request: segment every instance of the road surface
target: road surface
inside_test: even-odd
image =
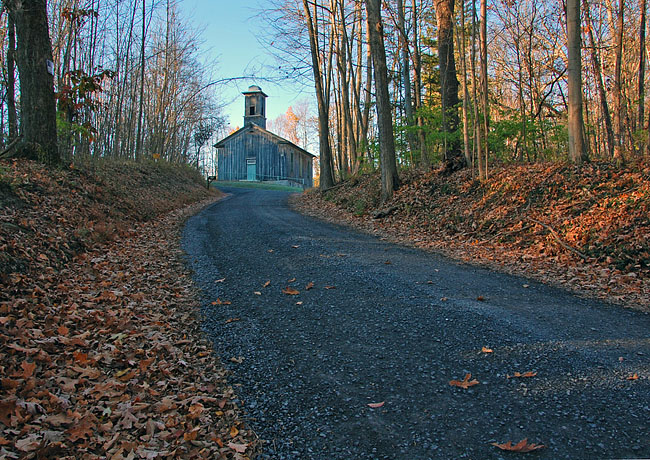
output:
[[[226,189],[231,195],[188,220],[182,242],[204,298],[205,329],[224,363],[232,370],[231,380],[255,432],[266,441],[263,459],[493,459],[513,457],[491,444],[523,440],[547,446],[529,458],[564,459],[650,458],[650,315],[575,297],[539,283],[458,263],[437,255],[400,246],[296,214],[287,206],[288,193],[249,189]],[[465,389],[448,384],[469,374],[480,383]],[[300,292],[295,296],[281,292],[287,287]],[[537,373],[532,377],[512,377],[517,373]]]

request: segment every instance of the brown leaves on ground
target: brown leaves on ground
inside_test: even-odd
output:
[[[475,379],[471,380],[471,373],[467,373],[462,381],[456,380],[451,380],[448,385],[459,387],[465,389],[467,389],[472,386],[480,384],[479,383],[479,381]]]
[[[516,372],[511,376],[512,375],[507,375],[508,380],[509,379],[514,378],[531,378],[537,376],[537,372],[529,371],[523,373],[517,372]]]
[[[540,449],[547,447],[540,444],[528,443],[527,438],[513,445],[511,440],[504,444],[495,443],[490,444],[502,450],[521,453],[525,453]]]
[[[282,289],[282,293],[286,294],[287,295],[298,295],[300,292],[297,290],[288,286]]]
[[[111,187],[89,179],[84,173],[52,170],[27,162],[1,164],[12,176],[12,192],[0,187],[0,323],[0,432],[1,456],[39,458],[211,458],[244,459],[243,453],[253,454],[260,446],[253,433],[241,423],[235,395],[225,380],[225,372],[211,352],[210,343],[202,337],[196,313],[199,303],[178,247],[178,224],[192,211],[188,209],[158,217],[170,204],[162,203],[167,195],[156,188],[136,189],[128,182],[136,179],[113,174]],[[95,234],[100,229],[98,213],[110,217],[103,230],[112,232],[109,239],[77,232],[80,224]],[[149,224],[126,220],[142,211],[152,220]],[[177,206],[189,197],[180,185],[174,202]],[[236,438],[229,437],[231,427],[237,425],[239,431]],[[133,197],[143,201],[129,210]],[[120,193],[134,193],[122,202]],[[236,447],[224,445],[223,439],[229,439]],[[110,207],[117,202],[128,210]],[[205,189],[199,183],[200,196],[205,196]]]
[[[434,171],[404,171],[400,178],[402,185],[390,202],[382,205],[397,210],[383,219],[374,219],[373,214],[380,209],[380,182],[378,173],[359,175],[340,186],[324,193],[313,191],[293,199],[292,203],[304,213],[330,221],[342,223],[413,246],[435,250],[460,260],[488,266],[495,269],[535,278],[546,283],[558,284],[581,293],[649,311],[650,305],[650,162],[619,168],[608,163],[592,163],[578,167],[560,163],[493,166],[488,182],[475,181],[469,168],[444,178]]]
[[[384,406],[385,405],[385,401],[381,401],[383,402],[373,403],[368,403],[367,406],[371,408],[380,408]]]

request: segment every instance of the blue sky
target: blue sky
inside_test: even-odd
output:
[[[254,17],[259,8],[265,5],[265,0],[181,0],[180,7],[184,15],[191,23],[192,28],[202,29],[201,37],[206,42],[202,45],[207,59],[215,59],[219,62],[214,78],[227,78],[247,75],[249,69],[264,64],[272,65],[274,60],[257,40],[256,35],[265,32],[254,27],[261,25]],[[240,93],[253,84],[259,85],[269,97],[267,101],[267,119],[271,120],[286,112],[287,108],[298,100],[308,97],[305,93],[299,94],[300,88],[288,82],[280,85],[258,80],[243,80],[219,87],[221,93],[228,104],[224,112],[228,116],[231,127],[241,126],[243,122],[244,102]]]

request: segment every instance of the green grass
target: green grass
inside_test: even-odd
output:
[[[263,182],[244,181],[240,182],[236,181],[215,181],[211,185],[218,188],[223,187],[251,188],[269,190],[281,191],[296,192],[302,192],[302,189],[299,187],[294,187],[275,184],[271,184]]]

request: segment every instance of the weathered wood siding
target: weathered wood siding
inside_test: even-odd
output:
[[[218,180],[236,181],[247,180],[247,160],[255,159],[256,167],[256,180],[295,180],[309,187],[313,185],[312,157],[289,143],[280,142],[272,136],[258,130],[252,130],[247,127],[224,141],[221,147],[217,148],[217,170]]]

